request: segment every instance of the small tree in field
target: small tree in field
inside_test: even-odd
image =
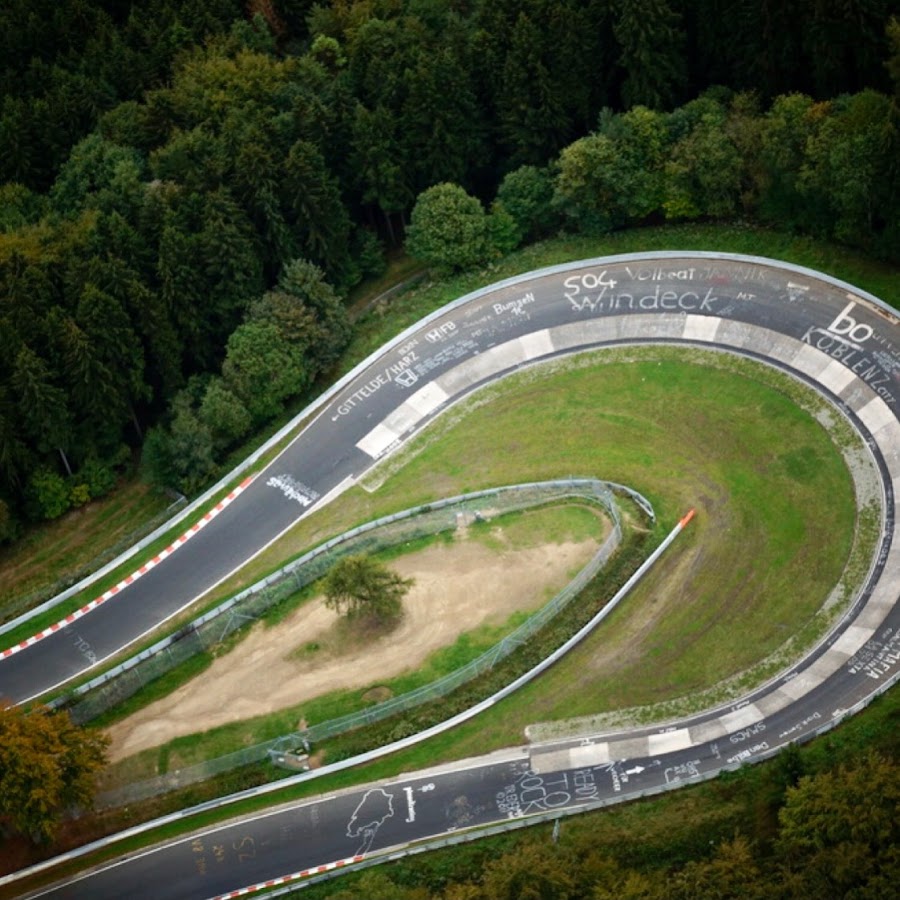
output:
[[[414,579],[405,579],[378,561],[365,555],[353,555],[341,558],[325,576],[322,583],[327,606],[350,619],[369,619],[381,622],[398,620],[402,614],[402,599],[414,583]]]

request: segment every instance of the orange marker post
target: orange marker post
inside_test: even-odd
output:
[[[682,529],[692,520],[695,515],[695,509],[691,508],[687,514],[680,520],[679,524]]]

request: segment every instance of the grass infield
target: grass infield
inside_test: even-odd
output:
[[[692,505],[701,513],[657,571],[604,627],[602,636],[540,682],[470,727],[357,772],[349,772],[292,792],[305,795],[488,749],[521,738],[522,725],[540,718],[656,703],[754,668],[748,657],[781,646],[794,628],[810,637],[824,624],[816,613],[847,560],[855,514],[851,485],[838,453],[809,415],[796,407],[798,386],[766,371],[707,357],[686,365],[656,350],[649,358],[627,353],[600,366],[574,367],[569,395],[554,395],[553,378],[537,369],[518,377],[518,401],[493,389],[477,397],[478,407],[461,424],[451,412],[424,436],[417,455],[379,491],[369,494],[357,489],[288,536],[299,548],[387,510],[402,508],[429,496],[478,487],[489,477],[508,482],[550,474],[593,474],[634,484],[654,500],[664,522],[670,524]],[[490,270],[440,284],[421,286],[367,312],[342,366],[343,371],[408,324],[469,290],[530,269],[585,257],[662,248],[689,248],[760,254],[822,269],[868,290],[895,305],[900,304],[896,271],[841,250],[785,235],[737,225],[643,229],[599,239],[566,238],[526,248]],[[54,852],[210,795],[195,791],[65,829]],[[497,425],[495,436],[498,452],[489,459],[469,427],[485,417]],[[531,460],[523,448],[537,429],[556,433],[545,455]],[[260,559],[240,580],[247,584],[296,550],[285,544],[280,560]],[[20,855],[6,871],[37,858]],[[864,551],[856,551],[856,568],[867,564]],[[759,598],[774,604],[767,616]]]
[[[321,529],[340,530],[364,510],[366,518],[488,486],[572,475],[593,475],[633,486],[655,502],[663,534],[692,506],[699,512],[693,524],[622,608],[593,636],[538,681],[445,740],[448,756],[462,756],[521,741],[524,728],[532,722],[670,704],[663,712],[679,713],[692,696],[732,679],[732,690],[772,674],[765,664],[785,665],[778,652],[793,634],[821,635],[840,605],[827,614],[820,611],[847,566],[857,519],[853,484],[839,448],[813,414],[825,401],[771,368],[713,353],[659,348],[636,348],[588,354],[528,370],[478,394],[437,421],[373,481],[386,480],[373,494],[357,488],[299,525],[276,552],[284,556],[309,545]],[[173,769],[286,733],[302,718],[312,723],[357,707],[370,685],[172,742],[160,752],[145,751],[143,767],[120,764],[133,776],[157,758]],[[432,743],[421,759],[434,761]],[[331,752],[346,754],[339,739]],[[239,666],[240,645],[230,650]],[[849,442],[845,425],[838,440]]]

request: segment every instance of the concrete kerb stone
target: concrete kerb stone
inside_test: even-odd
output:
[[[411,856],[533,826],[601,810],[621,803],[658,796],[673,790],[714,780],[724,773],[735,772],[751,763],[747,761],[725,763],[715,770],[685,777],[679,781],[636,790],[625,788],[615,796],[570,807],[533,814],[494,825],[460,830],[452,834],[407,845],[397,845],[360,860],[353,868],[359,870],[387,863]],[[804,744],[831,731],[852,715],[857,714],[900,681],[900,671],[875,693],[825,724],[815,731],[789,743]],[[343,872],[330,871],[303,880],[303,885],[310,885],[332,879]],[[778,747],[760,752],[752,759],[752,764],[772,759],[780,753],[782,748]],[[289,887],[266,893],[267,897],[283,896],[297,890],[298,884],[294,883]]]
[[[602,260],[605,264],[630,258],[636,258],[645,261],[652,258],[666,258],[670,259],[708,257],[716,259],[734,259],[742,261],[748,261],[764,265],[774,265],[773,261],[755,257],[748,257],[735,254],[719,254],[681,251],[656,254],[641,253],[637,254],[629,254],[618,257],[607,257]],[[818,280],[825,280],[838,285],[847,287],[858,296],[861,292],[855,288],[844,283],[803,267],[791,266],[780,263],[775,263],[780,269],[788,269],[806,274]],[[876,696],[888,689],[897,681],[898,676],[894,676],[881,686],[874,694],[857,704],[857,708],[863,708]],[[865,295],[873,305],[880,308],[896,322],[896,319],[892,310],[880,300],[869,295]],[[589,265],[591,261],[578,261],[580,262],[560,267],[552,267],[553,270],[563,271],[574,268],[579,268]],[[413,326],[416,331],[427,321],[447,312],[452,304]],[[844,716],[837,717],[815,733],[823,733],[836,725]],[[509,279],[510,283],[515,283],[527,277],[529,281],[539,274],[533,272],[515,279]],[[473,299],[472,294],[455,302],[456,304]],[[403,340],[408,332],[404,332],[390,346]],[[774,755],[775,750],[768,754],[761,754],[754,759],[762,759],[769,755]],[[481,293],[485,290],[496,290],[498,285],[493,285],[477,293]],[[324,395],[316,404],[316,408],[324,402]],[[695,780],[704,780],[706,776],[700,776]],[[715,777],[718,773],[712,773],[707,777]],[[664,786],[659,790],[667,790],[669,786]],[[357,368],[361,370],[365,365],[361,364]],[[0,883],[5,883],[7,879],[3,878]],[[850,714],[854,710],[848,710],[846,714]],[[543,270],[546,274],[552,270]],[[660,791],[653,791],[645,793],[655,793]],[[344,378],[349,378],[352,373]]]
[[[829,370],[830,360],[827,355],[794,339],[784,337],[763,329],[744,329],[738,334],[732,334],[732,348],[740,352],[741,344],[765,348],[769,355],[790,371],[798,371],[814,382],[818,381],[817,376]],[[455,378],[460,385],[471,384],[491,375],[519,365],[524,361],[525,354],[520,341],[512,341],[493,349],[493,356],[484,353],[476,362],[479,371],[473,376],[469,362],[456,368],[465,375],[457,379],[453,369],[447,376],[448,382]],[[688,331],[699,344],[717,338],[722,320],[715,319],[699,330],[693,317],[673,316],[666,318],[658,333],[669,339],[680,339]],[[887,428],[882,401],[872,396],[868,388],[863,388],[863,395],[856,397],[864,424],[877,425],[879,430]],[[556,330],[549,330],[541,344],[544,348],[558,346],[554,341]],[[389,428],[390,438],[379,451],[386,449],[396,439],[396,433]],[[641,328],[632,328],[627,331],[630,337],[643,332]],[[827,673],[834,668],[832,663],[819,663]],[[565,337],[560,343],[569,346]],[[451,396],[445,387],[444,393]]]
[[[587,259],[547,267],[501,280],[473,291],[432,312],[371,353],[309,404],[254,452],[210,488],[156,530],[96,572],[35,609],[0,627],[1,634],[50,609],[89,587],[195,513],[197,509],[221,492],[308,418],[321,412],[323,407],[369,366],[385,353],[400,345],[420,329],[457,308],[487,294],[539,278],[560,274],[598,264],[613,264],[634,261],[695,259],[723,260],[759,265],[789,271],[837,286],[858,298],[866,300],[893,322],[898,321],[896,312],[882,300],[844,281],[806,267],[768,258],[751,255],[689,250],[627,253]]]
[[[701,329],[696,326],[696,316],[673,315],[660,317],[665,320],[658,331],[667,341],[684,340],[687,333],[693,336],[691,342],[701,346],[707,341],[724,339],[730,351],[740,355],[748,350],[751,356],[765,351],[772,365],[800,380],[804,378],[818,388],[824,399],[841,412],[829,390],[835,383],[831,360],[823,351],[763,328],[744,327],[738,330],[730,329],[723,335],[722,319],[710,317]],[[453,386],[461,389],[521,364],[517,355],[509,350],[520,346],[513,340],[492,349],[494,355],[482,354],[474,361],[462,363],[442,375],[440,380],[445,393],[451,398]],[[845,415],[847,421],[860,435],[861,441],[865,446],[865,438],[859,428],[877,428],[879,433],[887,432],[890,423],[885,413],[886,405],[865,384],[856,386],[854,407],[860,411],[858,424]],[[570,324],[546,330],[551,348],[570,352],[586,340],[583,329],[576,336]],[[607,330],[621,337],[625,334],[618,326],[618,321],[645,318],[640,316],[621,316],[604,319]],[[881,495],[882,517],[882,539],[884,538],[886,498],[882,487]],[[863,583],[870,581],[875,563],[873,558]],[[642,328],[632,328],[627,331],[629,339],[642,332]],[[832,671],[833,661],[826,665],[825,671]],[[824,384],[820,376],[829,373]],[[836,622],[830,634],[841,624]],[[768,683],[777,681],[778,675]]]
[[[803,664],[803,660],[774,676],[750,693],[758,704],[767,706],[765,714],[753,711],[757,720],[801,697],[822,683],[873,634],[893,606],[893,601],[886,603],[877,589],[862,610],[856,609],[856,602],[850,602],[846,615],[834,623],[813,648],[829,647],[811,666],[797,672],[795,677],[783,684],[786,672]],[[775,368],[797,377],[793,363],[798,355],[803,359],[802,373],[817,386],[824,399],[829,400],[828,386],[810,373],[824,373],[828,369],[815,355],[825,357],[824,353],[794,340],[783,339],[778,345],[776,355],[783,364]],[[860,417],[856,423],[838,406],[831,404],[857,433],[873,464],[872,450],[860,428],[875,424],[881,437],[888,433],[890,423],[886,421],[881,407],[887,405],[864,384],[854,396],[857,408],[868,410],[868,423]],[[735,701],[731,700],[719,707],[721,717],[697,723],[694,719],[717,712],[715,708],[684,718],[663,720],[637,730],[672,728],[687,725],[698,735],[693,744],[703,743],[710,732],[728,733],[732,728],[730,709]],[[606,732],[589,727],[581,731],[566,732],[566,740],[581,736],[607,742],[611,758],[624,759],[647,754],[642,739],[620,737],[617,732]],[[766,346],[772,346],[768,331],[764,338],[744,327],[739,331],[708,328],[706,333],[729,345],[723,351],[737,353],[761,343]],[[845,637],[831,644],[834,635],[851,615],[855,618]],[[873,558],[857,590],[857,597],[871,578],[878,559]],[[885,539],[886,499],[882,484],[880,497],[882,530],[880,540]],[[891,463],[893,443],[889,443],[885,457],[889,472],[893,476]],[[898,494],[894,492],[894,520],[898,521]],[[540,754],[542,741],[533,743],[536,754]],[[766,700],[770,693],[775,696],[771,704]],[[892,554],[900,551],[894,544]],[[891,442],[895,433],[890,430]]]

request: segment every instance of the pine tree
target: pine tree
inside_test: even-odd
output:
[[[376,560],[365,555],[351,555],[338,560],[323,579],[322,584],[327,606],[350,619],[367,619],[383,623],[397,620],[402,614],[402,599],[414,583],[413,579],[405,579]]]
[[[614,34],[620,49],[619,62],[624,74],[621,90],[622,101],[626,107],[642,105],[659,110],[670,108],[679,100],[686,84],[686,69],[684,53],[685,38],[680,15],[673,10],[668,0],[621,0],[616,6],[616,16],[613,27]]]

